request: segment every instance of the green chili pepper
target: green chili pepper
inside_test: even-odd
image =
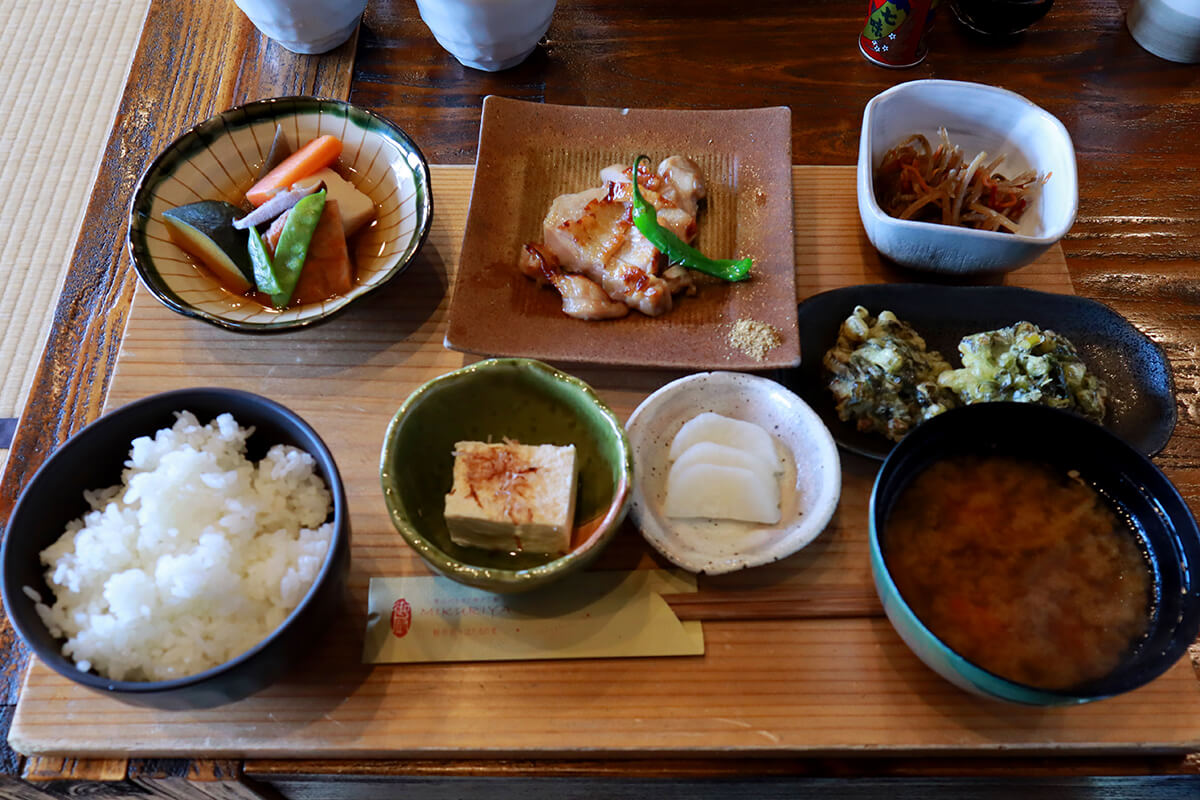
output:
[[[645,201],[640,192],[637,177],[638,164],[644,159],[649,160],[646,155],[639,155],[635,160],[633,171],[633,195],[632,216],[634,224],[646,239],[667,258],[670,264],[678,264],[730,282],[747,279],[753,260],[749,257],[735,260],[709,258],[684,242],[675,233],[657,223],[657,212],[654,206]]]
[[[258,232],[254,227],[250,227],[248,231],[249,235],[248,244],[250,258],[253,270],[254,281],[258,291],[270,295],[278,294],[281,290],[277,279],[272,261]]]
[[[311,240],[321,216],[325,204],[326,192],[322,190],[300,200],[291,210],[282,230],[276,249],[274,261],[274,273],[278,283],[279,291],[270,295],[275,308],[285,308],[292,296],[303,268]]]

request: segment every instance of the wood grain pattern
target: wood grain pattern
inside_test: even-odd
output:
[[[132,785],[145,790],[150,796],[170,800],[260,800],[265,796],[242,777],[240,762],[202,759],[188,760],[184,759],[156,760],[137,759],[130,762],[126,776]]]
[[[350,586],[353,598],[344,621],[286,681],[254,697],[210,712],[160,714],[98,698],[36,663],[22,691],[10,737],[16,749],[34,753],[193,755],[220,757],[262,755],[349,756],[486,754],[559,757],[575,753],[710,752],[729,754],[849,752],[868,747],[905,753],[933,746],[962,752],[1054,748],[1120,752],[1131,748],[1184,752],[1200,744],[1200,720],[1192,711],[1200,689],[1186,663],[1139,692],[1092,706],[1056,712],[995,706],[961,693],[925,668],[877,614],[838,619],[706,622],[707,654],[702,658],[363,667],[359,662],[369,577],[427,572],[390,526],[378,485],[377,456],[384,426],[403,398],[424,381],[463,364],[466,357],[443,349],[448,287],[453,285],[472,175],[470,167],[433,168],[436,217],[424,253],[402,278],[322,328],[283,337],[247,338],[176,316],[139,290],[135,298],[108,401],[111,407],[164,389],[210,384],[252,389],[278,399],[308,419],[331,445],[346,483],[354,532]],[[842,502],[830,528],[801,554],[772,565],[701,582],[706,591],[788,591],[830,586],[871,593],[866,538],[867,499],[877,463],[845,456]],[[822,216],[796,214],[797,284],[809,288],[877,280],[885,277],[857,225],[853,167],[794,167],[794,190],[818,201]],[[581,372],[623,418],[671,373],[594,367]],[[1072,287],[1057,247],[1031,268],[1005,277],[1014,284],[1067,292]],[[655,560],[629,524],[601,566],[649,565]]]
[[[0,519],[6,520],[22,488],[49,452],[99,413],[117,354],[136,279],[126,254],[124,239],[128,206],[138,179],[145,167],[176,135],[219,110],[255,99],[295,94],[348,98],[357,37],[322,58],[295,55],[262,38],[231,2],[197,4],[184,0],[155,0],[151,3],[125,88],[85,212],[85,218],[54,313],[52,326],[0,484]],[[16,638],[6,617],[0,614],[0,699],[8,707],[15,703],[29,654]]]
[[[1200,274],[1200,208],[1195,201],[1195,171],[1200,161],[1200,71],[1156,59],[1138,48],[1123,26],[1128,0],[1061,1],[1034,29],[1012,40],[993,42],[970,36],[943,11],[930,38],[931,56],[917,69],[890,72],[866,64],[852,43],[862,20],[861,3],[817,0],[764,0],[749,7],[701,0],[688,4],[686,24],[672,7],[650,8],[617,0],[563,0],[544,45],[522,66],[493,75],[462,68],[435,44],[411,3],[371,2],[361,31],[351,99],[386,114],[413,135],[434,163],[473,162],[480,100],[488,93],[561,103],[719,108],[788,104],[793,108],[793,142],[797,160],[817,164],[850,164],[855,158],[861,107],[870,96],[900,81],[930,76],[997,83],[1026,95],[1062,119],[1076,141],[1081,191],[1079,218],[1063,245],[1077,292],[1109,303],[1164,346],[1174,366],[1181,420],[1166,451],[1157,458],[1194,508],[1200,508],[1200,309],[1195,286]],[[51,337],[0,491],[0,518],[5,517],[21,486],[58,442],[99,412],[122,332],[132,283],[121,249],[125,207],[138,172],[158,146],[212,109],[294,88],[324,96],[347,96],[352,45],[320,60],[293,56],[261,42],[232,4],[155,0],[85,219]],[[963,775],[1005,772],[1052,775],[1197,773],[1184,758],[1061,758],[989,762],[976,759],[888,761],[899,775]],[[426,762],[424,774],[554,774],[554,763],[458,761]],[[8,704],[15,701],[26,655],[5,621],[0,627],[1,681]],[[786,761],[776,774],[844,776],[873,773],[868,761]],[[405,764],[340,762],[340,773],[402,774]],[[639,770],[619,763],[599,772],[572,761],[579,774],[613,777]],[[317,765],[297,764],[309,787],[329,776]],[[732,761],[723,767],[730,776],[745,768]],[[177,102],[181,92],[196,102]]]
[[[1195,776],[1181,775],[1142,777],[1016,777],[1012,776],[937,778],[930,777],[836,778],[810,777],[802,773],[764,777],[757,774],[759,760],[743,764],[742,772],[718,779],[632,778],[611,771],[600,776],[565,777],[517,776],[486,777],[478,774],[413,776],[400,772],[390,774],[370,773],[339,781],[333,774],[301,773],[275,776],[271,785],[288,797],[298,800],[331,800],[350,797],[356,800],[388,800],[399,795],[419,797],[423,800],[461,800],[465,798],[486,798],[490,800],[522,800],[532,795],[562,798],[591,798],[601,791],[605,800],[639,800],[650,796],[660,800],[789,800],[798,796],[819,796],[828,800],[876,800],[882,796],[895,800],[955,800],[964,796],[979,800],[1005,800],[1017,794],[1029,800],[1059,800],[1065,796],[1077,800],[1193,800],[1198,784]]]
[[[312,758],[306,761],[261,759],[245,761],[244,774],[249,778],[269,784],[285,779],[335,782],[337,777],[379,778],[458,776],[497,777],[540,777],[610,779],[625,777],[645,779],[730,779],[746,773],[747,762],[734,759],[696,759],[662,758],[543,760],[461,760],[415,759],[329,760]],[[926,755],[904,758],[882,757],[863,754],[844,758],[761,758],[753,760],[753,774],[757,777],[907,777],[927,775],[1011,777],[1047,774],[1050,768],[1060,777],[1081,776],[1155,775],[1170,772],[1181,759],[1151,755],[1105,760],[1102,765],[1092,758],[1059,755],[1051,757],[1017,757],[1012,755],[971,759]],[[1189,763],[1185,773],[1200,776],[1200,767]]]

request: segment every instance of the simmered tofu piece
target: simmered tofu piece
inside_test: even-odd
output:
[[[569,551],[573,526],[577,478],[575,446],[529,446],[513,442],[491,443],[464,441],[456,443],[452,487],[445,499],[445,520],[452,541],[458,545],[510,552],[523,552],[552,555]]]
[[[295,186],[307,186],[317,183],[323,183],[329,199],[336,201],[341,218],[344,236],[348,238],[376,217],[373,201],[366,195],[331,169],[325,168],[298,182]]]

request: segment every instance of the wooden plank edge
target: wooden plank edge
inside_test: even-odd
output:
[[[332,784],[313,784],[300,779],[280,780],[276,787],[289,798],[387,800],[400,795],[428,800],[525,800],[530,797],[554,797],[563,800],[590,800],[599,796],[611,800],[640,800],[649,796],[662,800],[789,800],[796,797],[819,796],[828,800],[876,800],[882,796],[898,800],[934,800],[969,797],[979,800],[1004,800],[1016,796],[1032,800],[1195,800],[1200,783],[1194,776],[1027,778],[775,778],[751,775],[720,781],[687,780],[663,781],[640,779],[514,778],[465,777],[445,779],[400,778],[394,779],[348,779]]]
[[[665,779],[723,779],[743,777],[749,772],[762,777],[930,777],[1105,776],[1200,775],[1200,760],[1192,757],[1134,757],[1120,760],[1092,757],[1027,757],[1001,755],[968,759],[933,757],[900,759],[865,756],[858,758],[758,758],[749,767],[746,760],[693,758],[586,760],[483,760],[471,759],[287,760],[257,759],[244,762],[243,771],[248,778],[268,784],[281,778],[333,779],[349,776],[389,778],[394,777],[555,777]]]

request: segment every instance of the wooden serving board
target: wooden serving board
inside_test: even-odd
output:
[[[28,754],[254,757],[555,756],[821,754],[942,752],[1189,752],[1200,748],[1200,685],[1186,659],[1148,687],[1119,698],[1076,708],[1032,709],[997,704],[960,692],[917,661],[883,618],[705,622],[707,655],[689,658],[363,666],[360,660],[369,577],[427,572],[393,529],[386,514],[378,477],[379,452],[386,424],[402,400],[421,383],[464,364],[470,357],[442,348],[446,308],[464,225],[472,175],[471,167],[434,167],[435,224],[421,257],[407,273],[333,322],[311,331],[272,337],[241,336],[177,316],[138,290],[107,402],[113,407],[158,391],[196,385],[224,385],[256,391],[281,401],[309,420],[331,446],[346,482],[353,527],[352,603],[341,626],[313,645],[312,657],[278,685],[240,703],[201,713],[154,712],[92,695],[36,662],[28,673],[11,730],[12,747]],[[882,265],[858,224],[853,167],[794,168],[798,296],[849,284],[919,278]],[[863,590],[871,586],[864,517],[876,463],[845,454],[842,503],[829,528],[803,552],[780,563],[702,582],[702,588],[764,592],[819,584]],[[678,375],[656,370],[573,368],[626,417],[646,394]],[[1037,263],[1006,278],[1009,283],[1060,292],[1073,291],[1061,250],[1056,246]],[[658,563],[629,524],[596,568],[650,567]]]

